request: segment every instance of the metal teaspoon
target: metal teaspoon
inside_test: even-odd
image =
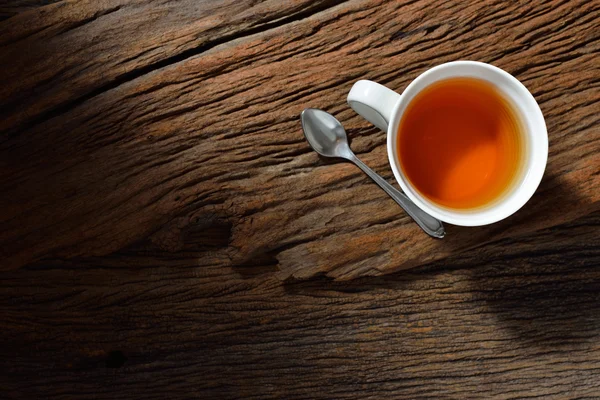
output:
[[[332,115],[319,109],[307,108],[301,114],[301,122],[305,136],[311,146],[316,152],[325,157],[343,158],[352,162],[364,172],[404,209],[423,230],[432,237],[441,238],[445,237],[445,230],[442,222],[431,216],[419,208],[406,196],[377,174],[356,157],[349,146],[346,132],[340,122]]]

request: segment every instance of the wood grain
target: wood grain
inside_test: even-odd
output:
[[[187,241],[177,255],[153,250],[151,243],[142,243],[108,257],[50,261],[3,273],[0,307],[3,329],[0,350],[0,389],[11,398],[103,399],[156,398],[248,399],[413,398],[493,399],[524,398],[597,398],[600,393],[600,249],[596,240],[600,224],[600,212],[570,223],[515,239],[505,239],[428,266],[383,277],[362,278],[348,282],[332,282],[326,278],[283,284],[274,276],[275,265],[228,267],[206,263],[206,254],[223,244],[204,240],[204,249],[197,245],[202,233]],[[218,229],[207,236],[218,239]]]
[[[0,340],[0,398],[113,399],[128,398],[407,398],[599,398],[600,274],[600,3],[596,1],[502,1],[462,2],[347,0],[295,1],[81,0],[61,1],[13,14],[0,23],[0,315],[4,325]],[[457,58],[489,62],[511,72],[531,90],[542,108],[549,132],[550,152],[546,175],[534,198],[520,211],[502,223],[480,228],[449,227],[444,241],[429,240],[389,198],[352,165],[322,160],[305,143],[297,117],[306,106],[329,110],[344,123],[358,156],[392,182],[385,149],[385,135],[350,111],[344,100],[353,82],[361,78],[374,80],[400,91],[422,71]]]
[[[333,7],[333,2],[301,3],[225,3],[213,8],[193,2],[167,2],[161,7],[145,2],[85,2],[61,3],[11,18],[31,20],[29,24],[4,24],[2,57],[12,60],[0,78],[4,93],[2,126],[7,132],[2,143],[1,188],[3,195],[0,242],[8,269],[45,257],[66,257],[108,254],[156,232],[183,228],[195,220],[225,219],[232,224],[229,253],[234,263],[242,264],[267,254],[276,254],[283,277],[305,278],[321,273],[341,279],[386,273],[442,258],[484,242],[559,224],[598,209],[600,192],[598,109],[599,83],[597,2],[548,3],[540,5],[489,3],[484,6],[447,3],[431,15],[429,2],[400,3],[351,1]],[[447,241],[429,241],[407,217],[350,164],[325,165],[304,143],[297,118],[304,106],[319,106],[335,113],[346,126],[362,159],[389,178],[383,135],[351,112],[343,101],[350,86],[357,78],[370,78],[400,89],[424,69],[451,59],[475,59],[496,64],[519,77],[536,96],[547,119],[551,148],[546,177],[539,191],[525,209],[503,223],[480,229],[450,228]]]

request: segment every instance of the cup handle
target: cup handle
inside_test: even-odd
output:
[[[387,132],[388,127],[394,107],[400,98],[399,94],[378,83],[367,80],[360,80],[355,83],[348,94],[347,101],[351,108],[367,120],[382,130]]]

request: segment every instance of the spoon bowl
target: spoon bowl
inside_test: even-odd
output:
[[[301,121],[305,137],[313,149],[319,154],[325,157],[336,157],[350,159],[354,155],[350,149],[346,132],[340,122],[332,115],[324,111],[318,109],[308,108],[301,113]]]

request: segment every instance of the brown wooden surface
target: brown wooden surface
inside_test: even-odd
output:
[[[504,2],[364,1],[204,1],[68,1],[4,2],[0,11],[0,61],[0,256],[2,261],[0,361],[0,398],[407,398],[430,397],[469,398],[600,398],[600,9],[599,1]],[[399,91],[425,69],[456,58],[491,62],[518,77],[536,97],[546,118],[550,141],[549,163],[540,190],[522,210],[502,223],[482,228],[449,227],[444,241],[428,240],[391,200],[352,165],[321,160],[305,143],[297,117],[308,105],[329,110],[343,122],[361,159],[392,181],[385,151],[385,135],[351,112],[344,99],[354,80],[374,79]]]

